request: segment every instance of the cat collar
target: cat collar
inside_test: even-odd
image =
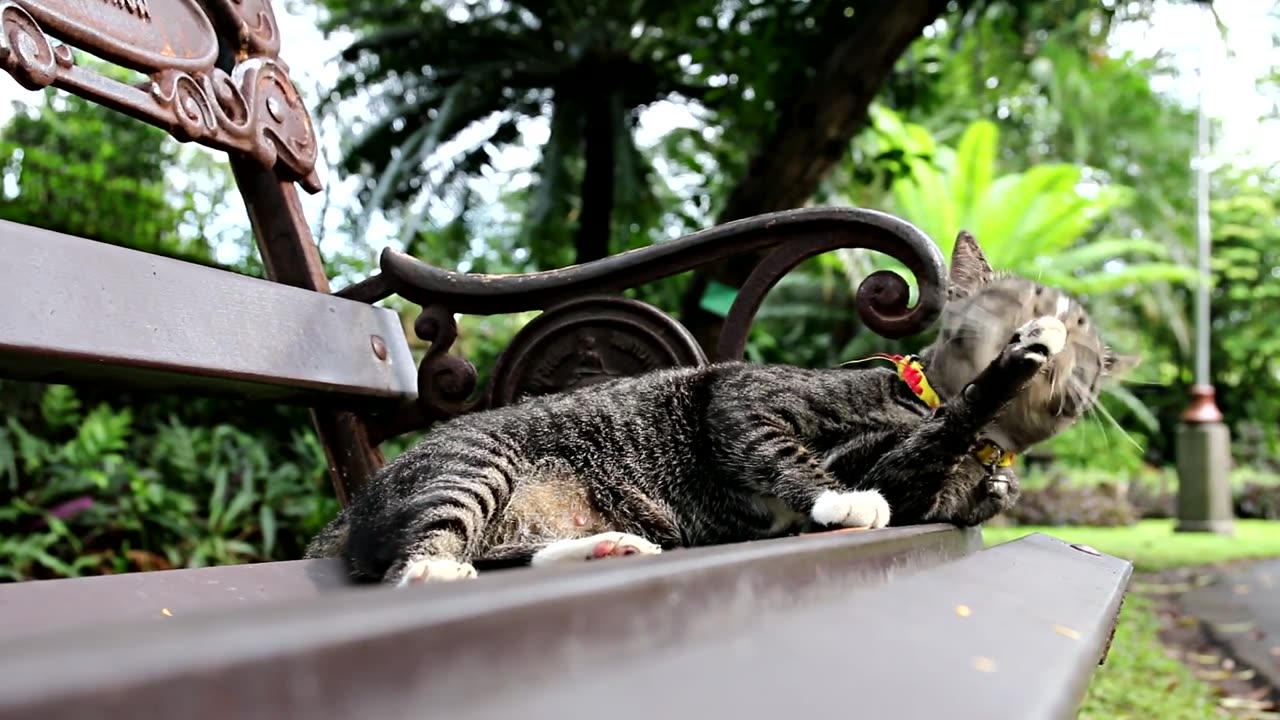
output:
[[[924,372],[924,365],[917,355],[894,355],[878,353],[866,359],[885,359],[894,363],[899,376],[922,401],[931,409],[935,409],[942,404],[940,398],[930,384]],[[974,451],[974,456],[982,465],[991,469],[1010,467],[1014,462],[1016,455],[1012,452],[1003,450],[998,444],[984,438]]]

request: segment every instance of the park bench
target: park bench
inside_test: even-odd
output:
[[[0,585],[0,718],[297,718],[522,717],[776,717],[816,710],[861,717],[1070,718],[1107,649],[1131,570],[1130,563],[1039,534],[984,550],[980,530],[930,525],[865,532],[843,531],[669,553],[575,568],[495,571],[471,582],[402,590],[348,586],[336,560],[289,561]],[[278,55],[281,38],[268,0],[0,0],[0,65],[28,89],[62,88],[228,154],[269,279],[260,280],[13,223],[0,223],[0,378],[75,384],[104,382],[176,393],[236,396],[309,407],[342,503],[383,463],[380,442],[458,414],[511,402],[524,393],[554,392],[599,377],[709,360],[681,324],[621,291],[740,253],[764,253],[729,312],[712,359],[741,358],[753,315],[778,279],[805,259],[840,247],[864,247],[896,257],[916,276],[919,299],[909,307],[907,283],[895,273],[875,273],[858,288],[858,311],[865,326],[886,337],[908,337],[934,322],[945,293],[944,264],[935,243],[898,218],[867,210],[817,208],[756,217],[580,266],[525,275],[489,276],[452,273],[387,248],[375,275],[332,295],[295,189],[319,190],[313,125]],[[482,389],[471,364],[452,352],[457,313],[494,314],[541,310],[511,342]],[[72,46],[151,77],[138,87],[113,81],[76,64]],[[395,312],[376,304],[394,294],[422,307],[414,331],[430,348],[416,360]]]

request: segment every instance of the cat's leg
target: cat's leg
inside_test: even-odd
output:
[[[974,380],[944,406],[951,418],[953,430],[962,430],[966,433],[975,433],[994,419],[1001,409],[1010,402],[1045,365],[1064,348],[1067,335],[1065,325],[1055,317],[1046,316],[1030,321],[1017,330],[1006,347]]]
[[[482,557],[473,560],[473,564],[482,570],[526,566],[541,566],[565,564],[577,564],[589,560],[636,555],[653,555],[662,553],[662,547],[640,536],[624,532],[610,531],[579,538],[574,538],[544,542],[518,542],[502,545],[486,551]]]
[[[970,527],[982,524],[1013,507],[1020,495],[1020,488],[1017,476],[1010,468],[998,468],[993,471],[980,467],[973,463],[965,463],[958,466],[937,484],[942,488],[934,498],[932,507],[927,508],[918,520],[928,522],[948,522],[963,527]]]
[[[569,539],[552,542],[542,547],[532,555],[530,564],[536,567],[561,564],[574,564],[591,560],[632,555],[654,555],[662,553],[662,548],[642,537],[628,533],[612,531],[581,538]]]
[[[984,521],[1009,506],[1017,499],[1016,477],[1013,484],[998,475],[976,481],[987,497],[976,502],[971,496],[973,484],[966,489],[960,479],[951,477],[970,452],[980,433],[1016,395],[1065,345],[1066,330],[1058,318],[1044,317],[1031,321],[1018,330],[999,356],[956,396],[937,409],[932,416],[912,429],[900,443],[880,457],[863,476],[861,482],[867,487],[894,487],[895,510],[910,522],[960,519],[985,516]]]
[[[981,496],[973,506],[971,511],[968,515],[966,524],[971,526],[981,524],[1012,508],[1020,496],[1020,483],[1016,473],[1010,468],[1000,468],[980,485],[978,490]]]
[[[470,559],[481,552],[492,523],[505,510],[516,476],[523,477],[528,470],[513,460],[476,450],[485,447],[481,440],[465,436],[466,445],[449,436],[421,452],[422,461],[416,464],[417,456],[386,467],[389,474],[374,480],[351,504],[347,512],[349,525],[345,556],[355,576],[398,586],[465,579],[477,576]]]
[[[888,525],[891,517],[891,509],[887,501],[878,490],[865,490],[851,491],[843,490],[826,490],[815,499],[809,516],[812,520],[821,525],[855,528],[881,528]]]
[[[776,497],[793,510],[808,516],[815,523],[825,526],[876,528],[887,526],[890,520],[890,506],[878,490],[850,490],[822,466],[821,458],[806,447],[800,429],[782,413],[771,413],[760,410],[748,413],[730,409],[725,411],[722,432],[733,446],[724,449],[725,470],[743,480],[755,491]],[[795,417],[802,413],[788,413]]]
[[[477,574],[475,567],[470,563],[442,557],[423,557],[406,564],[403,571],[399,573],[396,583],[399,587],[430,582],[449,581],[474,578]]]

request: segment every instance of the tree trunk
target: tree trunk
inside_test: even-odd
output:
[[[869,105],[877,95],[903,52],[946,8],[948,0],[901,0],[891,3],[868,3],[856,31],[834,48],[810,84],[786,107],[779,109],[780,119],[775,130],[755,151],[747,173],[734,188],[717,222],[723,223],[773,211],[802,207],[845,153],[854,135],[865,126]],[[709,281],[714,280],[739,289],[760,257],[752,253],[696,271],[686,293],[681,318],[708,354],[714,353],[723,319],[699,307]]]
[[[580,264],[603,258],[609,254],[612,216],[615,193],[615,129],[613,125],[612,98],[606,93],[587,100],[584,122],[584,151],[585,165],[581,190],[581,207],[575,241],[576,263]]]

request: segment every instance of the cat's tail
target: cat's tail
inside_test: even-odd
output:
[[[320,530],[308,545],[303,555],[303,559],[332,558],[341,557],[345,550],[347,542],[349,526],[346,510],[343,509],[327,524]]]

